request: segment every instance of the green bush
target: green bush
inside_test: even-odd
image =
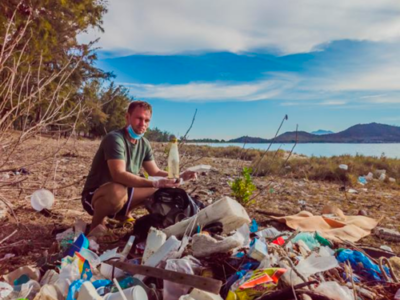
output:
[[[238,178],[236,178],[233,182],[229,183],[232,192],[232,196],[236,198],[237,201],[244,205],[252,204],[250,202],[250,198],[253,193],[256,189],[256,187],[253,182],[251,175],[253,169],[244,167],[242,172],[242,176]]]

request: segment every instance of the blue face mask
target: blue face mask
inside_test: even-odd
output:
[[[144,132],[143,134],[139,134],[135,133],[132,127],[131,126],[130,124],[127,128],[129,135],[132,139],[139,140],[144,136]]]

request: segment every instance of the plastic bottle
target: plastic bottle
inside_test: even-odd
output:
[[[169,153],[168,162],[168,178],[171,179],[179,179],[179,156],[177,140],[178,139],[174,138],[172,139],[171,140],[171,145]]]

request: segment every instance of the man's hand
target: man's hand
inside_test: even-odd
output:
[[[179,181],[177,182],[176,183],[176,179],[158,179],[160,180],[153,181],[153,187],[156,188],[172,188],[179,187]]]
[[[183,180],[183,181],[187,181],[193,179],[197,179],[197,174],[196,172],[187,170],[188,171],[185,171],[180,174],[180,178],[184,179]]]

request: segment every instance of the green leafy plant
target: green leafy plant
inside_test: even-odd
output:
[[[251,204],[250,199],[251,196],[256,189],[256,187],[254,184],[251,176],[252,170],[251,168],[244,167],[242,172],[242,176],[229,183],[229,184],[231,188],[232,194],[236,199],[239,202],[244,205],[246,205]]]

